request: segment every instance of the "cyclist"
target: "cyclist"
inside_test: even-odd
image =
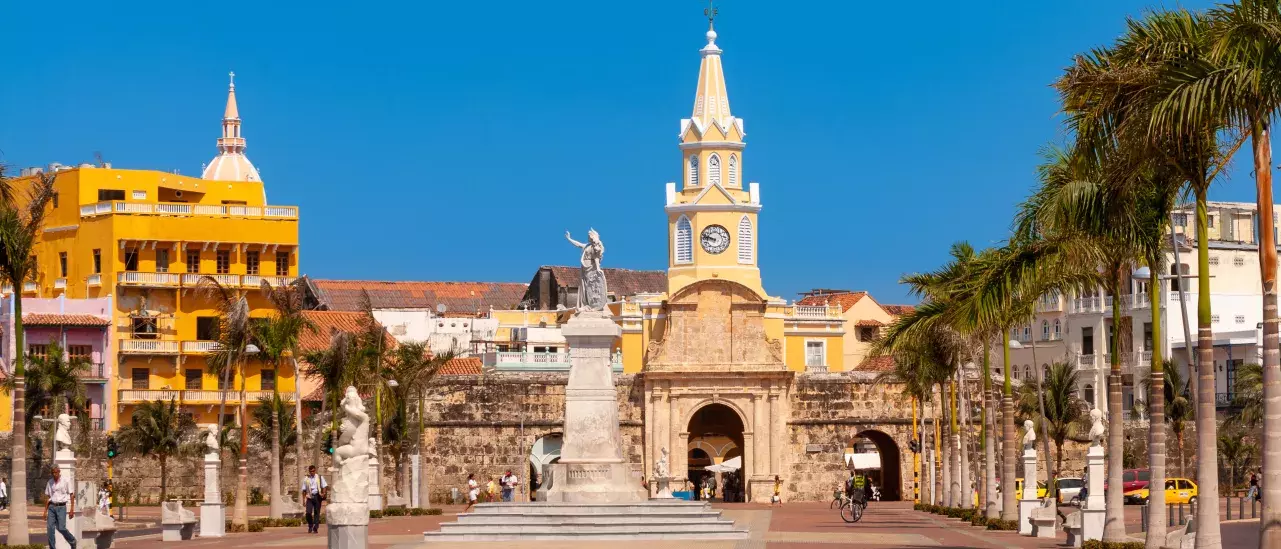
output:
[[[853,502],[866,505],[865,482],[865,478],[858,474],[856,470],[851,470],[850,476],[846,483],[846,493],[848,498]]]

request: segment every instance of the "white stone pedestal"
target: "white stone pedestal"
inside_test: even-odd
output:
[[[204,466],[205,484],[204,499],[200,506],[199,537],[223,537],[225,533],[225,515],[220,488],[219,475],[220,458],[218,454],[210,452],[204,456]]]
[[[67,481],[74,491],[77,487],[76,478],[76,457],[70,449],[57,450],[53,463],[59,467],[62,477]],[[77,518],[67,518],[67,528],[77,540],[82,539],[82,530],[81,519]],[[56,549],[70,549],[70,545],[61,535],[55,533]],[[72,493],[72,500],[76,500],[77,494]],[[70,504],[66,511],[71,512]],[[81,511],[78,506],[76,511]]]
[[[410,506],[416,508],[422,507],[420,504],[421,499],[420,490],[420,478],[421,472],[419,455],[410,455],[410,462],[411,483],[410,488]]]
[[[329,525],[327,529],[328,541],[328,549],[364,549],[367,547],[368,533],[368,524],[364,525]]]
[[[1082,523],[1082,537],[1084,541],[1093,540],[1102,540],[1105,521],[1105,496],[1104,492],[1105,472],[1105,455],[1104,448],[1100,445],[1089,447],[1086,458],[1088,479],[1086,486],[1087,493],[1085,500],[1081,501]]]
[[[379,488],[380,466],[377,456],[370,456],[369,460],[368,487],[368,507],[370,511],[379,510],[383,510],[383,499]]]
[[[1037,496],[1038,488],[1037,455],[1036,450],[1026,449],[1022,457],[1024,468],[1024,484],[1021,498],[1018,503],[1019,534],[1031,536],[1033,532],[1030,516],[1033,508],[1041,506]]]
[[[655,478],[654,480],[656,485],[654,497],[651,499],[660,500],[669,500],[676,499],[670,487],[671,478]]]
[[[607,313],[596,311],[579,311],[563,326],[562,331],[569,348],[571,367],[566,391],[565,430],[560,462],[549,466],[544,479],[545,489],[540,489],[539,500],[544,502],[587,503],[618,503],[641,502],[648,500],[647,490],[637,485],[621,450],[617,397],[611,365],[612,347],[622,331]]]

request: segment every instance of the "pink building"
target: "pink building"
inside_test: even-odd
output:
[[[55,298],[23,298],[23,318],[27,356],[46,356],[53,343],[60,345],[67,360],[83,360],[89,363],[89,371],[81,378],[86,387],[86,406],[92,429],[102,430],[114,422],[109,421],[114,405],[109,384],[115,365],[111,345],[111,324],[112,298],[73,299]],[[9,296],[0,301],[0,363],[7,375],[13,372],[13,359],[16,355],[14,332],[13,299]]]

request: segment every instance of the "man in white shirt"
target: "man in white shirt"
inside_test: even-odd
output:
[[[327,484],[324,478],[317,474],[315,465],[310,465],[308,469],[308,473],[302,481],[301,492],[304,499],[305,517],[309,533],[318,533],[320,518],[321,503],[327,492]]]
[[[509,470],[500,480],[502,492],[502,500],[505,502],[512,502],[513,498],[514,490],[518,483],[518,477]]]
[[[0,477],[0,510],[7,509],[8,505],[7,477]]]
[[[48,482],[45,489],[45,494],[48,498],[45,506],[44,517],[47,522],[48,545],[51,549],[56,547],[55,531],[61,534],[68,543],[72,549],[76,549],[77,539],[66,529],[66,522],[69,517],[74,518],[75,507],[74,494],[74,488],[69,480],[61,477],[60,468],[55,464],[52,469],[52,477]]]

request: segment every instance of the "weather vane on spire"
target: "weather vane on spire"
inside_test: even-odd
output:
[[[234,71],[230,71],[232,72],[229,72],[230,83],[233,88],[234,86],[234,79],[235,75]]]
[[[714,22],[714,20],[718,13],[718,9],[714,6],[714,0],[708,0],[708,7],[704,10],[704,14],[708,17],[709,21],[709,28]]]

